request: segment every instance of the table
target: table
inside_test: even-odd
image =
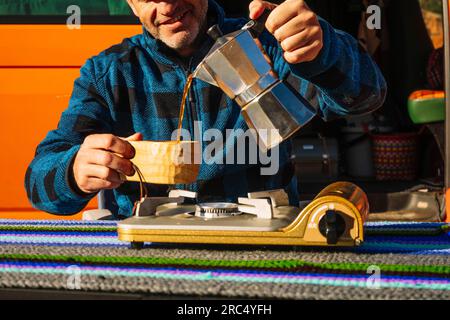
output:
[[[196,298],[327,299],[450,299],[450,225],[437,223],[366,223],[366,242],[359,248],[262,247],[148,244],[142,251],[131,250],[128,244],[117,240],[116,221],[33,221],[0,219],[0,297],[31,293],[55,294],[94,297],[100,293],[106,296],[162,298],[187,297]]]

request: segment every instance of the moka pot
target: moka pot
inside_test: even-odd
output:
[[[194,77],[218,87],[241,107],[241,112],[248,126],[256,135],[259,146],[266,150],[273,148],[292,136],[316,115],[315,109],[295,90],[286,82],[278,78],[257,43],[257,39],[264,29],[265,21],[268,15],[266,12],[258,21],[252,20],[240,30],[223,36],[219,27],[215,25],[208,30],[208,34],[216,41],[211,50],[194,71]]]

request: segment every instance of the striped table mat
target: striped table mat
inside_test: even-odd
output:
[[[129,244],[117,240],[116,223],[108,221],[89,222],[77,221],[28,221],[0,219],[0,288],[14,288],[76,290],[83,291],[205,297],[301,299],[450,299],[450,230],[448,225],[437,223],[366,223],[366,239],[362,247],[341,249],[335,248],[212,246],[147,244],[144,250],[137,251],[129,249]]]

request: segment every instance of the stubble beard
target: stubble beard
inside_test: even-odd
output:
[[[162,42],[167,46],[172,49],[178,51],[188,48],[193,47],[199,42],[199,39],[203,38],[202,33],[206,32],[207,14],[207,7],[202,7],[202,11],[200,13],[201,23],[195,23],[193,27],[189,30],[185,30],[178,32],[183,34],[175,34],[171,36],[165,38],[157,29],[154,37]]]

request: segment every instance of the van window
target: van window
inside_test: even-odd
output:
[[[37,23],[65,23],[70,15],[74,13],[71,6],[78,6],[80,14],[81,23],[107,24],[138,23],[125,0],[104,0],[100,1],[94,0],[23,0],[19,1],[15,0],[0,0],[0,23],[26,24]]]

